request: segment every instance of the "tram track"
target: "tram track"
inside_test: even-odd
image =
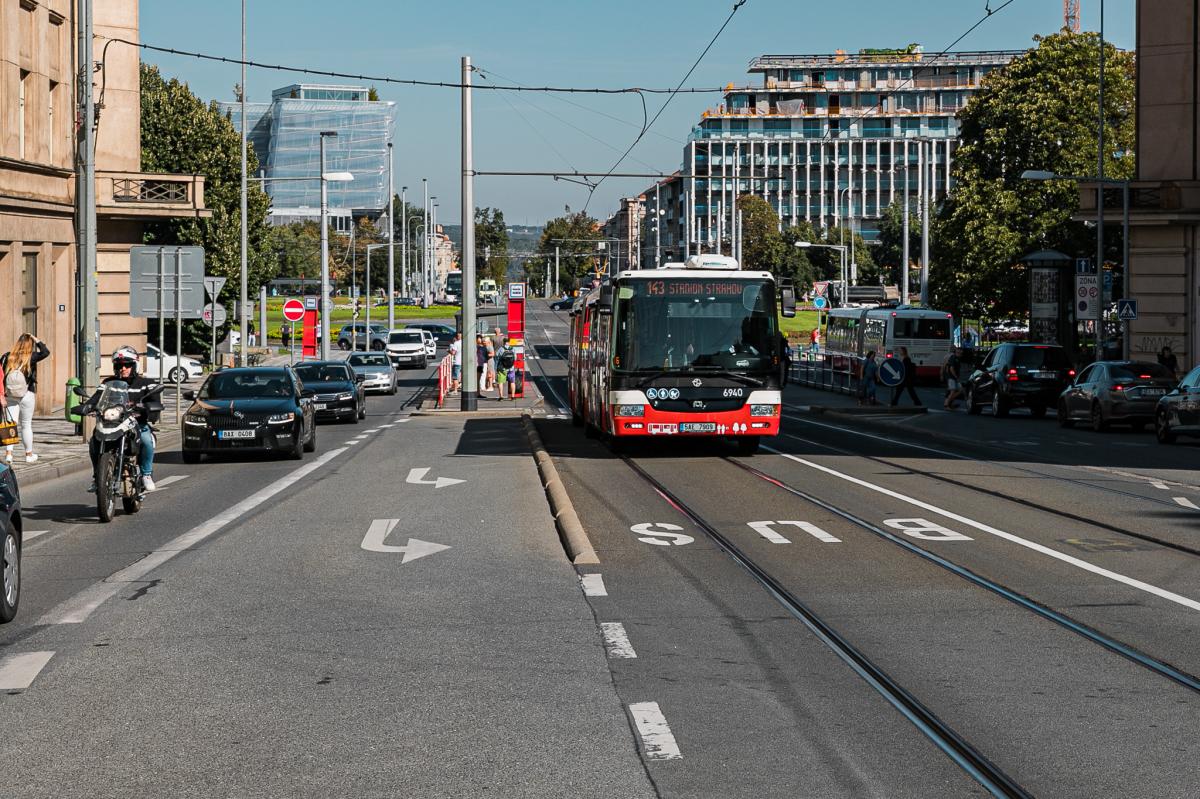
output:
[[[859,458],[945,484],[969,490],[992,498],[1006,501],[1034,510],[1190,555],[1200,557],[1200,548],[1158,537],[1149,533],[1140,532],[1041,503],[1034,500],[1015,496],[998,490],[986,488],[933,471],[910,466],[885,457],[866,454],[791,433],[780,433],[783,437],[815,446],[843,455]],[[961,454],[900,442],[901,446],[928,451],[944,457],[994,466],[1035,477],[1085,488],[1113,496],[1161,505],[1165,508],[1178,511],[1180,506],[1176,503],[1108,487],[1096,485],[1087,481],[994,462]],[[782,418],[809,424],[815,423],[798,417],[786,415]],[[889,438],[888,443],[899,443]]]
[[[702,516],[628,456],[620,459],[666,502],[705,533],[795,618],[805,625],[809,630],[935,745],[994,797],[1028,797],[1032,795],[941,719],[929,708],[856,647]]]

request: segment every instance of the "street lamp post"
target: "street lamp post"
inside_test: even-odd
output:
[[[389,333],[395,326],[395,313],[394,296],[395,292],[394,277],[394,234],[395,230],[394,219],[393,150],[393,144],[390,140],[387,144],[388,154],[388,288],[387,294],[388,310],[388,327]],[[370,257],[368,252],[368,270],[370,262]]]
[[[328,223],[327,177],[325,167],[325,139],[338,136],[337,131],[323,131],[319,133],[320,147],[320,245],[321,290],[319,331],[320,335],[320,358],[325,361],[329,356],[329,335],[331,310],[329,298]]]
[[[841,268],[841,284],[842,288],[840,292],[839,305],[845,305],[846,299],[846,294],[848,293],[846,256],[848,248],[843,245],[833,245],[817,244],[805,241],[798,241],[793,244],[799,248],[822,248],[831,249],[839,251]]]
[[[409,292],[407,272],[408,242],[406,193],[407,187],[403,185],[401,195],[402,227],[402,249],[401,272],[401,290],[405,297],[409,296]]]
[[[238,365],[243,366],[247,365],[246,350],[248,338],[248,315],[246,311],[248,300],[248,247],[247,226],[248,222],[247,157],[246,107],[246,0],[241,1],[241,41],[242,47],[241,84],[239,88],[241,141],[240,210],[240,304],[239,308],[240,330],[240,340]],[[261,331],[265,342],[266,331]],[[163,346],[161,340],[158,345]]]

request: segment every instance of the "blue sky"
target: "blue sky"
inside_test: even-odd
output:
[[[353,3],[306,0],[248,0],[248,56],[250,60],[372,75],[458,81],[460,57],[467,54],[496,83],[596,87],[674,87],[730,12],[733,0],[460,0],[359,0]],[[762,53],[816,53],[921,43],[928,54],[942,50],[1003,0],[837,0],[833,2],[747,0],[687,84],[711,87],[751,82],[745,66]],[[481,91],[475,93],[475,167],[480,170],[607,170],[637,136],[642,106],[636,96],[555,95]],[[395,186],[408,185],[410,201],[426,176],[440,203],[439,220],[456,223],[459,216],[460,100],[457,90],[379,85],[380,97],[399,103]],[[236,57],[240,50],[240,0],[143,0],[140,19],[142,42]],[[509,224],[537,224],[588,201],[585,187],[546,178],[477,177],[476,205],[501,207]],[[669,172],[680,167],[685,139],[703,110],[720,102],[720,95],[677,95],[620,169],[624,172]],[[1062,0],[1016,0],[975,29],[956,49],[1018,49],[1030,46],[1033,37],[1062,27]],[[145,51],[142,59],[158,64],[166,75],[181,78],[203,99],[232,99],[240,67]],[[1106,0],[1105,36],[1119,47],[1133,48],[1135,0]],[[653,182],[645,179],[609,180],[594,193],[587,211],[602,219],[615,209],[618,198],[636,193]],[[247,74],[248,99],[268,100],[272,89],[295,82],[324,80],[252,68]],[[1082,0],[1084,30],[1099,28],[1099,0]],[[651,117],[666,95],[648,98]]]

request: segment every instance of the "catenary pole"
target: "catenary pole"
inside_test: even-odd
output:
[[[463,326],[462,353],[462,378],[461,411],[474,411],[477,407],[478,396],[475,337],[476,331],[475,236],[474,219],[472,131],[472,106],[471,87],[472,69],[470,56],[463,56],[462,61],[462,146],[461,155],[462,165],[461,210],[462,242],[462,284],[461,302]]]
[[[333,131],[323,131],[319,133],[320,155],[320,185],[321,189],[320,204],[320,258],[321,280],[320,315],[318,326],[318,333],[320,337],[320,356],[323,361],[329,358],[329,331],[331,320],[328,250],[328,208],[325,154],[325,138],[338,135]]]
[[[909,177],[910,173],[907,141],[903,146],[904,172],[902,211],[902,256],[901,279],[901,303],[905,305],[909,304],[909,265],[910,261],[909,242]]]
[[[86,390],[93,391],[99,382],[100,336],[98,311],[96,210],[94,86],[93,79],[93,0],[78,0],[78,95],[81,121],[77,143],[77,159],[79,166],[77,174],[77,299],[75,333],[78,377]],[[165,352],[165,343],[160,339],[160,349]]]
[[[395,231],[394,218],[394,211],[393,158],[393,144],[390,140],[387,144],[388,156],[388,287],[387,293],[388,313],[388,332],[395,328],[395,310],[394,297],[395,289],[394,280],[395,276],[394,249],[394,235]]]
[[[1097,276],[1102,275],[1104,267],[1104,182],[1105,178],[1104,165],[1105,132],[1104,95],[1105,82],[1104,77],[1105,62],[1104,29],[1104,0],[1100,0],[1099,35],[1098,124],[1098,151],[1097,160],[1098,164],[1097,201],[1097,254],[1095,268]],[[1094,359],[1100,359],[1100,343],[1101,331],[1100,314],[1095,323],[1095,346]]]
[[[407,187],[403,185],[401,193],[402,233],[401,289],[402,294],[407,297],[410,293],[410,288],[408,282],[408,237],[406,191]]]
[[[249,314],[247,312],[248,298],[248,237],[247,233],[248,215],[246,104],[246,0],[241,1],[241,44],[242,48],[241,83],[239,88],[241,141],[240,208],[240,302],[238,315],[240,320],[240,341],[238,365],[243,366],[247,365],[246,352],[248,337]]]
[[[934,188],[932,182],[931,170],[932,156],[932,146],[922,163],[923,183],[923,190],[921,200],[922,236],[920,297],[922,306],[928,307],[929,301],[928,293],[929,275],[930,232],[929,217],[931,205],[930,200]],[[924,150],[924,144],[920,145]]]

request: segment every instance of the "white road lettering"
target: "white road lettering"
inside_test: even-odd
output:
[[[439,477],[433,480],[424,479],[430,470],[428,467],[410,469],[406,482],[410,484],[421,485],[432,485],[437,489],[454,485],[465,482],[465,480],[453,478]]]
[[[637,658],[637,655],[622,624],[613,622],[602,622],[600,625],[608,657],[613,658]]]
[[[11,655],[0,660],[0,690],[10,691],[27,689],[55,654],[53,651],[38,651]]]
[[[384,553],[403,553],[401,565],[422,557],[451,548],[448,546],[410,538],[405,546],[388,545],[384,543],[387,537],[399,523],[400,519],[376,519],[371,524],[361,544],[361,548],[368,551]]]
[[[766,450],[830,475],[954,520],[973,528],[1076,567],[1191,609],[1200,611],[1200,602],[1117,572],[1112,571],[1013,534],[993,527],[905,495],[767,446]]]
[[[1186,497],[1179,497],[1177,496],[1172,499],[1179,505],[1183,507],[1196,510],[1200,510],[1200,506],[1198,506]]]
[[[681,751],[657,702],[630,703],[629,708],[642,743],[646,758],[650,760],[673,760],[682,758]]]
[[[27,530],[22,532],[22,541],[26,542],[48,533],[50,530]]]
[[[106,600],[125,588],[128,583],[142,580],[149,573],[182,552],[187,550],[234,522],[247,515],[271,498],[323,467],[348,449],[340,448],[329,451],[316,460],[304,465],[200,525],[164,544],[162,548],[152,551],[140,560],[85,589],[44,614],[36,623],[45,625],[83,622]]]
[[[607,596],[608,594],[601,574],[585,574],[580,576],[580,581],[584,592],[586,596]]]
[[[943,526],[921,518],[885,519],[884,524],[889,527],[899,530],[908,536],[916,539],[932,541],[971,541],[971,538]]]
[[[771,521],[749,522],[748,525],[766,539],[775,543],[792,543],[788,539],[771,528],[777,525],[789,525],[797,528],[825,543],[840,543],[841,541],[814,524],[805,521],[781,520],[779,521]]]
[[[682,533],[682,527],[669,523],[640,523],[633,525],[630,529],[635,535],[639,536],[638,540],[649,544],[658,546],[685,545],[694,542],[694,538]],[[656,530],[652,528],[661,528]]]

